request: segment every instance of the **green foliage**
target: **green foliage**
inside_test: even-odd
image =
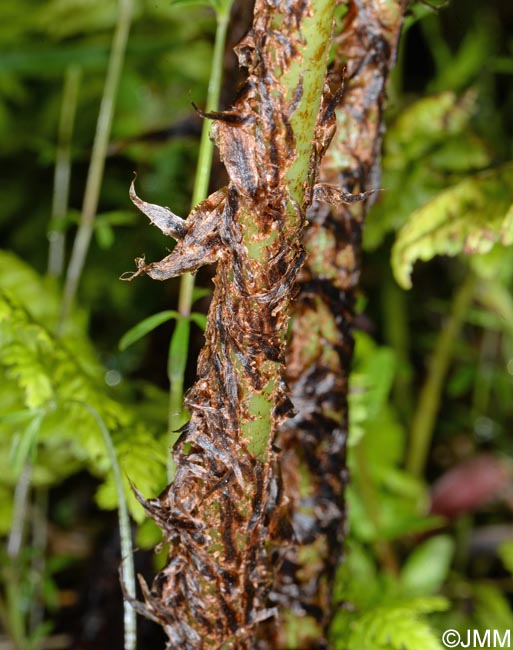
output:
[[[109,390],[104,381],[105,371],[96,359],[89,342],[77,323],[71,325],[67,334],[59,340],[51,332],[59,305],[55,289],[12,254],[0,253],[3,270],[0,279],[0,355],[4,373],[2,399],[4,417],[0,445],[2,451],[0,463],[2,485],[13,486],[30,451],[34,450],[34,480],[36,484],[52,485],[83,465],[96,475],[107,476],[107,483],[99,490],[98,499],[103,507],[116,508],[116,499],[107,451],[97,425],[86,410],[87,405],[97,412],[111,432],[120,464],[126,475],[126,493],[134,516],[140,521],[143,514],[128,485],[128,478],[144,493],[155,494],[164,485],[166,448],[155,431],[139,420],[136,411]],[[18,281],[21,289],[15,297],[11,286]]]
[[[416,547],[408,557],[402,568],[401,575],[401,588],[404,593],[410,594],[414,597],[436,594],[441,588],[448,574],[454,554],[454,540],[448,535],[438,535],[427,540]]]
[[[449,607],[449,600],[436,595],[448,577],[454,546],[451,538],[443,534],[424,541],[408,555],[398,575],[393,575],[380,571],[372,552],[369,548],[354,539],[354,530],[347,548],[345,561],[338,570],[335,588],[335,599],[342,603],[330,629],[334,648],[342,650],[353,650],[357,648],[367,648],[375,650],[412,649],[424,648],[441,650],[440,635],[426,617],[427,614],[446,611]]]
[[[435,612],[446,611],[449,605],[448,601],[444,598],[427,593],[416,595],[412,593],[408,584],[410,571],[407,567],[419,562],[414,552],[409,558],[401,574],[397,579],[381,574],[375,564],[371,554],[359,544],[352,542],[349,546],[345,564],[338,571],[335,597],[344,602],[335,617],[331,629],[331,639],[336,650],[353,650],[357,648],[373,650],[417,650],[421,649],[438,650],[442,648],[437,632],[429,625],[426,615]],[[425,557],[436,561],[436,549],[432,546],[424,550]],[[447,571],[439,577],[443,580],[447,577]],[[434,592],[435,586],[433,582],[432,587]]]
[[[412,600],[406,604],[385,605],[371,609],[352,622],[348,621],[349,615],[345,616],[350,632],[345,640],[342,634],[336,636],[334,646],[335,650],[353,650],[357,648],[361,650],[444,650],[438,636],[424,619],[423,615],[433,612],[441,611],[447,608],[447,601],[439,597],[426,597]]]
[[[478,254],[489,252],[498,241],[505,246],[513,244],[513,164],[508,164],[493,170],[484,172],[460,181],[457,185],[442,192],[413,213],[399,232],[392,253],[392,265],[397,282],[406,289],[411,287],[410,277],[414,262],[418,259],[429,260],[436,255]]]
[[[513,575],[513,541],[505,542],[499,546],[499,554],[502,561],[507,570]]]
[[[389,348],[376,346],[372,339],[358,331],[355,335],[356,352],[351,377],[351,388],[349,399],[351,416],[350,425],[350,445],[359,443],[365,432],[365,425],[374,420],[383,416],[383,410],[386,409],[388,395],[392,386],[395,369],[395,359],[393,353]]]
[[[185,6],[209,6],[213,8],[217,13],[222,13],[227,11],[230,7],[233,1],[234,0],[171,0],[172,5]]]
[[[123,336],[120,340],[118,349],[123,350],[142,338],[161,324],[179,316],[178,312],[175,310],[167,310],[153,315],[141,321],[127,332]]]
[[[175,310],[167,310],[148,317],[136,325],[123,335],[119,343],[119,349],[122,351],[145,336],[157,327],[167,321],[180,318],[180,314]],[[206,328],[206,317],[204,313],[192,312],[189,318],[203,330]],[[183,342],[179,338],[177,345],[177,353],[180,354],[182,350],[181,346]]]
[[[506,596],[496,585],[483,582],[475,582],[471,588],[474,606],[473,619],[477,627],[483,630],[490,629],[495,629],[502,632],[513,629],[513,612]]]
[[[469,129],[470,120],[476,109],[476,96],[474,92],[469,92],[461,97],[451,90],[419,99],[403,110],[389,128],[384,145],[382,192],[379,201],[370,213],[364,233],[364,246],[369,249],[374,249],[382,242],[388,231],[400,229],[415,210],[437,195],[443,189],[468,173],[486,167],[491,159],[487,144]]]
[[[393,539],[435,527],[440,521],[436,518],[426,517],[423,511],[427,498],[424,485],[402,469],[401,465],[404,457],[406,444],[406,432],[389,397],[395,376],[396,364],[393,351],[389,348],[377,345],[367,334],[355,332],[356,343],[349,399],[351,416],[350,425],[350,449],[349,462],[353,478],[347,493],[350,527],[355,538],[368,543],[383,539]],[[371,516],[374,506],[368,501],[375,501],[379,511],[379,517]],[[374,498],[368,493],[371,481]]]

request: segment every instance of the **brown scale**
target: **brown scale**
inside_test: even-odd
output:
[[[371,201],[329,209],[317,201],[308,212],[309,227],[303,232],[307,258],[298,278],[298,300],[293,303],[291,337],[287,353],[286,375],[296,415],[282,424],[275,443],[282,451],[279,459],[292,527],[285,531],[281,549],[275,549],[275,561],[280,568],[270,594],[270,603],[278,607],[279,615],[260,626],[258,648],[272,650],[286,647],[287,620],[297,618],[296,629],[301,629],[302,619],[310,617],[310,632],[299,636],[294,647],[300,650],[328,648],[328,628],[337,606],[332,599],[333,580],[343,549],[345,517],[344,491],[348,478],[346,463],[348,378],[353,350],[351,330],[354,317],[355,294],[360,274],[362,224]],[[335,58],[329,81],[337,88],[344,80],[344,93],[333,93],[339,129],[321,163],[320,180],[334,184],[320,195],[314,189],[314,198],[326,201],[332,187],[335,195],[330,203],[351,202],[351,196],[341,196],[338,185],[364,199],[379,186],[380,154],[384,126],[382,116],[385,97],[385,83],[394,61],[406,2],[376,0],[348,0],[346,13],[335,37]],[[300,497],[300,476],[309,484],[308,494]],[[317,254],[319,241],[328,241],[329,245]],[[348,162],[341,169],[337,162],[342,159]],[[302,562],[300,552],[309,560]],[[333,328],[321,327],[332,322]]]

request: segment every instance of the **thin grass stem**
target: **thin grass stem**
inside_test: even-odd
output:
[[[132,0],[119,0],[117,23],[115,29],[95,135],[86,185],[79,227],[75,237],[66,276],[62,299],[58,329],[61,334],[69,314],[74,301],[92,237],[103,176],[108,145],[110,137],[116,98],[123,66],[133,10]]]
[[[429,450],[439,409],[444,382],[454,351],[454,346],[460,333],[465,317],[474,297],[476,286],[476,276],[470,272],[453,297],[451,311],[448,319],[438,336],[429,364],[427,376],[421,390],[416,410],[414,414],[411,429],[409,451],[406,464],[407,470],[415,476],[419,477],[423,476]]]
[[[87,410],[95,420],[100,430],[106,446],[114,477],[115,486],[118,502],[118,511],[122,562],[121,569],[124,584],[129,595],[135,598],[136,594],[135,571],[134,567],[132,537],[130,521],[121,472],[117,456],[109,430],[97,410],[89,404],[82,402],[77,402]],[[124,605],[124,650],[136,650],[137,640],[136,613],[130,604],[125,600]]]
[[[82,71],[77,65],[70,65],[67,69],[65,75],[58,130],[58,138],[54,176],[51,220],[48,235],[49,244],[48,275],[59,278],[63,274],[65,255],[65,220],[68,209],[70,180],[71,174],[71,145],[77,106],[80,83]]]

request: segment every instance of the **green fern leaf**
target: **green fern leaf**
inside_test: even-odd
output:
[[[94,409],[111,434],[117,456],[127,475],[144,494],[153,495],[160,492],[166,481],[166,441],[157,436],[154,422],[150,425],[141,420],[133,407],[116,398],[104,381],[105,370],[95,357],[93,348],[78,320],[74,321],[66,334],[60,339],[51,334],[58,309],[54,288],[17,258],[0,252],[0,260],[7,258],[8,263],[0,277],[0,370],[2,381],[0,404],[4,418],[0,436],[0,485],[11,486],[16,482],[16,468],[7,460],[14,440],[19,440],[16,453],[17,468],[31,450],[37,448],[36,462],[33,468],[34,483],[50,485],[81,469],[87,468],[94,474],[105,478],[106,486],[100,493],[99,502],[106,507],[116,507],[116,493],[111,490],[111,462],[98,424],[86,409]],[[133,496],[127,479],[125,487],[132,513],[140,521],[144,513]],[[22,282],[21,291],[14,293],[13,277]],[[37,419],[38,427],[29,425]],[[159,426],[165,429],[165,420]]]
[[[405,288],[411,288],[411,274],[413,265],[416,260],[429,260],[437,255],[445,255],[454,256],[460,253],[471,254],[488,253],[497,242],[507,246],[513,243],[513,162],[499,168],[481,173],[466,179],[441,193],[411,215],[409,220],[399,233],[392,251],[392,267],[398,283]]]
[[[442,650],[443,647],[437,635],[422,616],[424,614],[447,609],[448,603],[444,598],[436,597],[414,599],[406,604],[386,605],[374,608],[366,612],[353,623],[346,645],[347,650],[357,649],[362,650]]]

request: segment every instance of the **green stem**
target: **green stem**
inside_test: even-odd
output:
[[[453,299],[451,312],[447,321],[440,333],[436,342],[429,364],[428,374],[420,393],[418,405],[412,422],[409,452],[406,465],[408,471],[418,477],[423,475],[432,437],[436,419],[439,409],[443,385],[453,353],[455,343],[460,333],[464,319],[473,299],[476,285],[476,277],[470,272],[463,284],[459,287]]]
[[[121,471],[110,433],[102,418],[96,409],[87,403],[76,402],[86,409],[95,420],[102,434],[112,468],[118,502],[118,510],[121,550],[122,563],[121,568],[124,585],[129,595],[135,599],[136,593],[135,574],[133,558],[133,551],[131,529],[127,503],[125,496]],[[135,650],[137,645],[136,616],[135,609],[125,600],[124,605],[124,650]]]
[[[27,520],[32,472],[32,463],[28,459],[24,464],[22,472],[16,484],[14,497],[13,520],[7,543],[7,555],[9,560],[4,577],[6,597],[6,618],[8,622],[8,630],[17,650],[26,650],[29,644],[26,627],[26,609],[22,592],[23,584],[22,571],[20,565],[20,554],[23,544],[24,533]]]
[[[108,145],[110,137],[116,97],[123,65],[132,16],[132,0],[119,0],[118,17],[112,45],[104,88],[98,119],[86,185],[80,223],[74,242],[64,287],[58,328],[61,333],[70,311],[75,297],[92,236],[103,176]]]
[[[410,339],[408,325],[408,307],[405,290],[400,289],[393,278],[391,273],[388,273],[383,286],[382,299],[384,322],[384,335],[386,343],[393,349],[397,362],[397,370],[393,389],[394,403],[406,421],[410,421],[412,413],[412,405],[411,366],[409,362]]]
[[[34,491],[34,514],[32,518],[32,549],[34,553],[31,563],[31,607],[29,621],[29,630],[32,635],[39,628],[43,621],[44,616],[43,587],[43,578],[45,570],[45,563],[48,540],[48,487],[36,487]]]
[[[225,45],[230,12],[233,0],[229,0],[216,12],[217,24],[211,71],[206,103],[206,112],[214,111],[218,109],[221,86]],[[210,138],[211,120],[205,119],[203,124],[192,202],[193,208],[207,197],[212,164],[214,145]],[[171,357],[168,362],[170,387],[168,426],[170,434],[171,446],[176,440],[176,432],[184,424],[186,417],[183,401],[185,365],[175,368]],[[175,326],[178,328],[180,319],[188,320],[191,312],[195,279],[193,274],[188,273],[181,276],[178,303],[179,317]],[[168,459],[168,477],[171,482],[174,475],[174,465],[170,453]],[[189,338],[188,331],[182,342],[188,351]]]
[[[24,599],[21,590],[21,583],[19,573],[12,571],[12,567],[6,574],[6,583],[5,587],[6,595],[6,607],[7,629],[16,650],[29,650],[30,646],[30,642],[27,636],[25,628],[24,611],[23,603]]]
[[[495,331],[485,330],[483,334],[480,345],[478,367],[477,373],[475,375],[472,400],[472,421],[475,422],[476,418],[487,413],[489,408],[493,385],[493,361],[497,352],[500,347],[500,333]]]
[[[24,531],[27,518],[27,513],[29,506],[29,501],[32,473],[32,463],[30,459],[27,459],[24,465],[20,476],[16,484],[14,496],[13,514],[13,518],[7,544],[7,554],[11,562],[16,563],[19,557],[23,543]]]
[[[58,140],[55,165],[51,221],[48,233],[49,245],[48,274],[58,278],[63,274],[65,251],[65,240],[64,223],[68,208],[69,192],[71,169],[71,144],[78,99],[81,74],[81,69],[76,65],[71,65],[66,69],[58,130]]]

